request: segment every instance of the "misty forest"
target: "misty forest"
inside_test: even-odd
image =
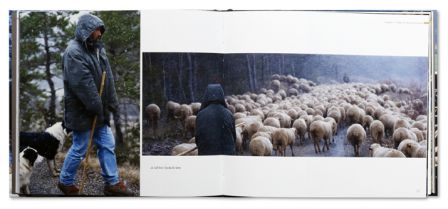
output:
[[[206,86],[212,83],[219,83],[223,87],[229,109],[234,115],[237,135],[236,150],[239,155],[349,156],[372,156],[369,151],[374,144],[379,144],[379,149],[392,152],[399,151],[408,158],[416,155],[400,150],[398,146],[405,139],[412,139],[421,148],[425,147],[426,132],[428,61],[427,57],[371,56],[296,54],[265,54],[261,53],[235,54],[193,53],[143,53],[143,70],[142,91],[143,155],[195,155],[198,151],[182,152],[195,147],[194,140],[195,120]],[[356,124],[360,125],[365,136],[361,139],[352,139],[349,129]],[[288,140],[277,139],[275,133],[280,131],[292,132]],[[319,134],[319,121],[333,127],[326,132]],[[382,124],[378,134],[371,127],[377,125],[377,120]],[[259,153],[260,149],[267,152]]]
[[[19,102],[19,126],[20,131],[35,132],[42,132],[53,124],[63,120],[64,109],[63,100],[64,91],[62,73],[62,56],[69,40],[73,39],[77,18],[88,11],[81,12],[67,11],[25,12],[19,13]],[[117,160],[120,165],[139,166],[140,128],[139,121],[140,93],[140,15],[138,11],[103,11],[99,12],[90,12],[103,20],[107,30],[102,38],[115,80],[115,85],[119,102],[120,113],[113,116],[111,127],[116,140],[116,148]],[[70,136],[65,145],[63,152],[67,152],[71,142]],[[35,190],[47,191],[45,188],[40,188],[36,186]]]

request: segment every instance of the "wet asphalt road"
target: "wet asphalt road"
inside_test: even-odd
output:
[[[349,126],[347,125],[342,125],[338,130],[338,134],[334,138],[334,142],[329,144],[330,150],[316,154],[314,148],[313,141],[306,135],[304,143],[300,146],[298,137],[293,147],[295,157],[355,157],[354,153],[354,149],[352,145],[346,141],[346,133]],[[170,155],[172,148],[176,145],[182,143],[186,143],[188,140],[182,137],[176,136],[178,137],[171,137],[164,139],[156,139],[148,137],[143,140],[143,155]],[[367,137],[361,146],[360,153],[360,157],[370,157],[369,148],[372,143],[372,140],[368,129],[366,132]],[[243,153],[244,156],[251,156],[249,149],[246,146]],[[286,150],[286,156],[291,157],[292,155],[289,145]],[[383,139],[383,142],[390,143],[390,140],[387,139]],[[322,149],[324,143],[322,139],[320,143]],[[275,155],[274,151],[271,155]]]

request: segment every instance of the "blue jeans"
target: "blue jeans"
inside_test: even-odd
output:
[[[119,178],[116,160],[116,156],[114,151],[115,147],[115,140],[113,135],[109,126],[105,125],[95,129],[93,138],[96,146],[97,146],[97,155],[99,159],[102,171],[101,175],[102,175],[105,182],[110,185],[113,185],[119,182]],[[59,180],[62,184],[67,185],[74,185],[76,174],[82,160],[85,156],[87,150],[90,134],[90,130],[83,132],[73,131],[73,140],[72,145],[69,150],[63,164],[61,171]]]

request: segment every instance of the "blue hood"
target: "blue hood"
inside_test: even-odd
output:
[[[104,24],[102,20],[96,16],[89,14],[85,14],[87,15],[82,15],[79,19],[76,27],[75,34],[76,39],[80,41],[85,42],[90,35],[98,28],[100,28],[103,35],[105,31],[105,27]]]
[[[207,87],[202,101],[201,110],[213,103],[216,104],[220,104],[227,108],[227,105],[225,101],[224,92],[220,84],[209,84]]]

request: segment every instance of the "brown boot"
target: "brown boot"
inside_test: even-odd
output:
[[[78,196],[79,194],[79,189],[74,185],[65,185],[60,182],[58,184],[58,188],[65,194],[63,195],[72,196]]]
[[[123,181],[119,181],[118,183],[114,185],[110,185],[106,184],[106,185],[104,188],[104,194],[107,196],[133,196],[133,193],[128,190],[124,182]]]

